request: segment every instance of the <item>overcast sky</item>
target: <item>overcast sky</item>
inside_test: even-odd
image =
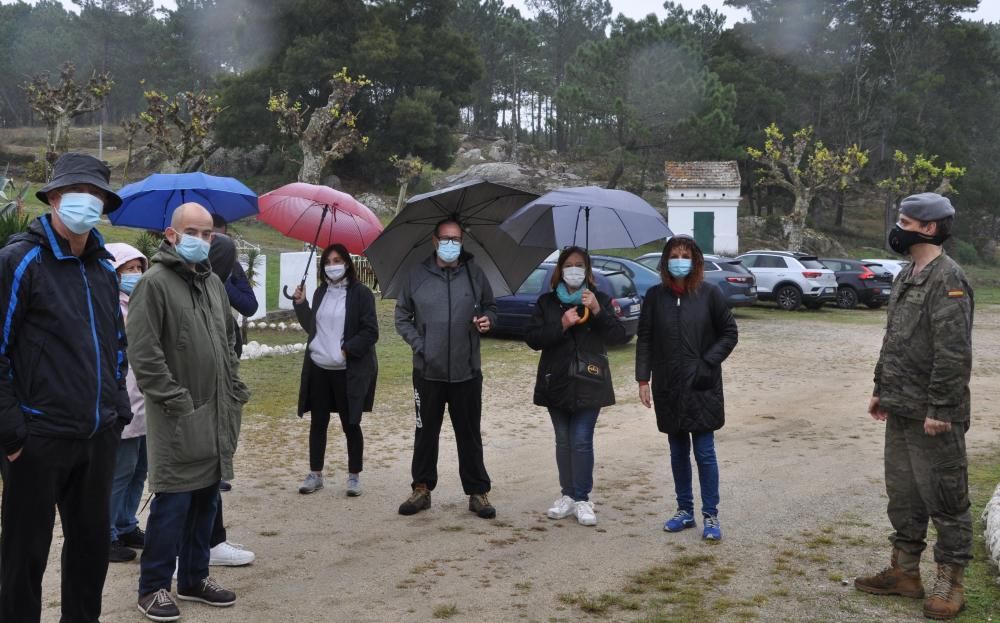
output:
[[[664,12],[661,0],[611,0],[614,14],[623,13],[630,18],[640,18],[650,13],[655,13],[662,16]],[[681,0],[681,4],[690,9],[706,5],[725,14],[728,26],[748,16],[745,11],[737,10],[724,6],[724,0],[703,0],[685,1]],[[991,22],[1000,22],[1000,0],[981,0],[979,10],[969,15],[969,18]],[[172,0],[157,0],[156,5],[174,9],[176,3]],[[505,0],[519,7],[522,13],[526,13],[524,0]],[[76,8],[70,0],[61,0],[64,5],[71,10]],[[10,3],[16,0],[0,0],[0,3]],[[34,4],[36,0],[27,0],[30,4]]]

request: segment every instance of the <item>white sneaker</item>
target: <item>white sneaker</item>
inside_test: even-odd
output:
[[[211,549],[209,566],[243,566],[252,563],[255,559],[254,553],[244,549],[238,544],[231,543],[226,541],[219,544]]]
[[[597,524],[597,519],[593,509],[592,503],[588,501],[578,501],[574,503],[574,508],[579,524],[586,526],[593,526]]]
[[[562,519],[574,514],[574,501],[571,497],[564,495],[553,503],[552,507],[547,512],[547,516],[552,519]]]

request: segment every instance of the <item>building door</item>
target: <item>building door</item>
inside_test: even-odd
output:
[[[694,233],[693,237],[703,253],[709,254],[714,253],[714,212],[694,212]]]

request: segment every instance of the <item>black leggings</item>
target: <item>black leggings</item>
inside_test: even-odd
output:
[[[317,472],[322,471],[324,464],[328,428],[332,411],[338,412],[347,443],[349,473],[360,473],[362,469],[364,440],[360,422],[350,425],[346,393],[346,370],[326,370],[310,362],[310,390],[311,416],[309,440],[310,470]]]

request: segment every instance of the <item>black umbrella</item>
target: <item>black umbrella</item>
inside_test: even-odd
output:
[[[400,212],[365,252],[375,271],[384,298],[395,298],[399,292],[401,280],[397,277],[410,267],[424,260],[434,252],[431,238],[438,222],[452,217],[463,226],[463,250],[473,254],[475,262],[488,277],[495,296],[512,294],[550,252],[541,248],[522,247],[498,227],[505,219],[538,196],[530,192],[483,180],[472,180],[461,184],[410,198]]]

